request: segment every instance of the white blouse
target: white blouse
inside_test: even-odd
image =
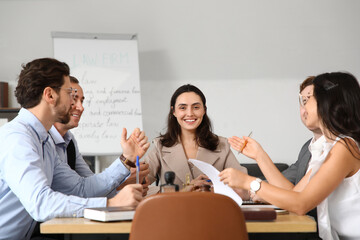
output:
[[[350,177],[344,179],[340,185],[322,202],[317,206],[319,233],[320,237],[325,240],[332,240],[343,239],[345,240],[360,239],[360,169],[357,173]],[[338,138],[332,143],[324,143],[323,153],[314,160],[316,163],[311,174],[311,178],[316,173],[332,148],[340,138]],[[351,138],[349,137],[341,136],[341,138]]]

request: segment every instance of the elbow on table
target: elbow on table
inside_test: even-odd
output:
[[[39,222],[43,222],[51,219],[55,216],[51,216],[51,214],[45,214],[45,215],[40,211],[32,211],[28,213],[30,214],[30,215],[35,221]]]
[[[31,208],[29,209],[27,209],[27,211],[29,214],[35,221],[42,222],[49,220],[55,217],[55,216],[52,212],[48,211],[46,211],[46,209],[43,204],[33,204]]]
[[[26,210],[28,213],[35,221],[42,222],[49,220],[55,217],[55,215],[52,211],[46,210],[48,209],[46,205],[48,204],[47,202],[42,199],[44,198],[38,198],[30,204],[28,204],[24,205]]]
[[[301,215],[306,215],[307,211],[305,211],[301,209],[298,209],[292,212],[296,213],[294,214]]]
[[[293,212],[297,214],[298,215],[305,215],[313,208],[310,208],[308,204],[304,203],[297,203],[295,207],[291,212]]]

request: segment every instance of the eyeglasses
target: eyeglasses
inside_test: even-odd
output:
[[[60,89],[60,90],[64,90],[67,91],[67,92],[70,96],[71,98],[75,99],[76,95],[78,90],[71,87],[70,88],[66,88],[56,87]]]
[[[301,95],[299,92],[299,102],[302,107],[304,107],[308,101],[313,95],[309,95],[307,96]]]

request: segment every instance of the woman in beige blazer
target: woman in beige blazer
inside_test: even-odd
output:
[[[188,161],[190,159],[195,159],[203,161],[212,165],[221,172],[226,168],[235,168],[247,174],[247,169],[241,166],[230,149],[230,146],[226,138],[220,137],[211,132],[211,122],[207,115],[206,99],[202,91],[193,85],[187,84],[178,88],[173,95],[170,102],[170,110],[168,116],[168,124],[166,133],[153,140],[153,145],[151,149],[145,157],[145,160],[149,165],[150,172],[148,177],[151,184],[159,177],[161,183],[165,183],[164,177],[164,173],[168,171],[174,171],[176,176],[174,183],[179,185],[181,189],[186,182],[186,174],[190,177],[191,184],[198,186],[204,184],[209,184],[205,175]],[[238,190],[238,194],[248,200],[248,195],[247,191]]]

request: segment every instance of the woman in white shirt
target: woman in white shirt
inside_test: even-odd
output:
[[[219,174],[222,181],[232,187],[246,189],[251,191],[270,203],[282,208],[302,215],[317,206],[319,231],[320,237],[326,240],[339,239],[360,239],[360,153],[359,147],[360,139],[360,90],[359,83],[353,75],[339,72],[321,74],[314,78],[312,91],[306,96],[300,95],[300,100],[306,111],[306,125],[318,124],[326,140],[321,152],[315,158],[313,154],[313,161],[307,173],[298,184],[288,191],[284,189],[257,179],[234,169],[226,169]],[[276,170],[268,155],[256,141],[247,137],[242,138],[234,137],[228,140],[234,149],[240,151],[245,155],[256,160],[264,174],[269,171],[273,173],[271,177],[273,181],[287,181],[280,172]]]

